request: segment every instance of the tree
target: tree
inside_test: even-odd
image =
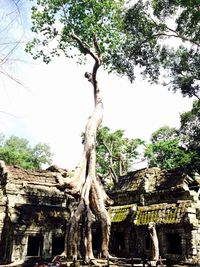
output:
[[[28,44],[26,50],[32,54],[35,59],[42,57],[45,63],[49,63],[52,57],[60,55],[61,50],[68,57],[76,57],[78,61],[82,60],[86,55],[92,58],[94,62],[92,73],[86,72],[85,76],[92,85],[94,93],[94,111],[86,125],[83,154],[79,166],[76,170],[73,178],[67,178],[59,177],[59,182],[71,189],[71,193],[79,194],[80,197],[78,207],[71,216],[68,229],[67,231],[65,253],[68,257],[78,257],[79,222],[84,216],[85,224],[85,234],[84,238],[85,252],[85,260],[87,261],[93,258],[91,225],[92,223],[92,214],[93,212],[101,225],[102,233],[102,256],[109,257],[108,247],[110,227],[110,219],[105,206],[108,202],[108,198],[96,175],[96,132],[101,123],[103,114],[103,103],[100,89],[98,85],[97,76],[98,69],[103,66],[111,70],[111,51],[117,49],[120,44],[121,36],[119,29],[121,25],[124,6],[123,8],[124,0],[118,0],[114,1],[110,0],[100,1],[89,0],[85,1],[63,0],[38,0],[32,10],[32,30],[36,35],[32,42]]]
[[[50,152],[50,148],[47,144],[41,143],[37,144],[32,148],[31,148],[27,139],[16,137],[18,136],[11,136],[10,138],[6,139],[4,135],[2,133],[0,136],[0,159],[5,161],[6,164],[13,165],[17,165],[23,167],[21,168],[30,169],[40,169],[43,165],[50,164],[51,164],[52,160],[52,153]]]
[[[100,127],[97,132],[97,144],[96,148],[97,156],[97,172],[101,174],[104,178],[111,177],[114,183],[118,183],[118,177],[122,175],[127,173],[129,169],[132,165],[134,160],[138,158],[139,154],[138,147],[144,144],[144,142],[138,138],[139,139],[129,139],[124,136],[124,130],[119,129],[112,133],[108,127]]]
[[[200,135],[200,101],[194,101],[193,104],[191,111],[185,112],[180,115],[181,117],[180,135],[182,139],[187,150],[193,152],[193,156],[191,161],[191,165],[190,169],[193,169],[193,171],[200,172],[200,147],[199,143]]]
[[[190,165],[195,153],[194,151],[190,151],[186,149],[180,137],[178,129],[168,127],[168,126],[162,127],[152,134],[151,143],[146,146],[145,155],[147,157],[150,167],[154,167],[156,166],[165,169],[184,168],[188,173],[191,168]]]
[[[165,141],[170,140],[177,139],[179,135],[178,132],[179,131],[175,128],[172,128],[168,126],[164,126],[160,128],[153,133],[152,134],[151,140],[153,144],[154,143],[161,141]]]
[[[152,247],[151,249],[152,253],[152,257],[151,266],[157,266],[157,265],[159,258],[159,242],[157,233],[156,228],[156,224],[155,222],[151,222],[148,224],[148,228],[151,240],[152,240]]]
[[[148,78],[150,82],[157,82],[162,80],[164,85],[168,85],[170,89],[181,92],[183,96],[195,97],[200,98],[200,86],[199,82],[200,76],[200,54],[199,50],[200,46],[200,9],[198,0],[191,1],[179,0],[172,1],[168,0],[147,0],[149,1],[138,0],[127,12],[124,21],[124,30],[126,34],[125,42],[120,52],[116,51],[113,56],[113,63],[119,73],[127,75],[132,82],[135,77],[135,65],[141,66],[141,71],[145,78]]]
[[[10,0],[6,1],[2,1],[0,4],[0,10],[1,8],[0,15],[1,20],[0,27],[0,75],[5,76],[21,85],[23,84],[17,79],[10,69],[13,64],[16,68],[16,63],[20,59],[16,59],[15,55],[22,42],[24,31],[22,24],[22,18],[21,13],[22,7],[24,3],[20,0]]]

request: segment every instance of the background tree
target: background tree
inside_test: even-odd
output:
[[[195,97],[200,98],[199,86],[200,70],[200,54],[199,50],[200,46],[200,12],[198,0],[191,1],[177,0],[173,1],[167,0],[152,0],[146,1],[138,0],[127,12],[124,21],[125,23],[124,30],[126,34],[125,42],[120,52],[117,51],[113,56],[113,63],[118,72],[127,75],[132,82],[134,80],[135,68],[136,64],[141,67],[141,71],[145,78],[148,78],[150,82],[157,82],[161,79],[164,84],[175,91],[180,90],[183,96]]]
[[[124,136],[124,130],[119,129],[113,132],[112,133],[108,127],[100,127],[97,132],[97,145],[96,149],[97,155],[97,172],[101,174],[105,178],[111,177],[114,183],[118,183],[118,177],[122,175],[127,173],[134,161],[134,160],[138,158],[140,154],[138,150],[139,146],[144,144],[144,142],[138,138],[139,139],[129,139]]]
[[[94,258],[92,248],[92,235],[91,231],[92,217],[92,211],[101,224],[102,234],[102,256],[109,257],[108,247],[110,227],[110,219],[104,204],[108,202],[108,198],[96,175],[96,132],[101,123],[103,114],[103,103],[100,90],[97,79],[97,73],[100,65],[110,69],[111,57],[111,51],[118,48],[121,38],[121,34],[120,30],[123,12],[124,0],[114,0],[96,1],[92,0],[84,1],[58,0],[38,0],[32,8],[32,30],[36,35],[32,42],[27,45],[27,51],[31,53],[35,59],[39,57],[43,58],[44,62],[49,63],[52,57],[59,55],[62,50],[67,57],[76,57],[79,62],[86,55],[90,56],[94,61],[92,73],[85,72],[85,76],[92,85],[94,93],[94,111],[86,126],[84,141],[84,149],[81,161],[79,166],[76,170],[73,178],[67,180],[60,176],[59,183],[71,188],[72,192],[80,195],[79,205],[72,215],[69,222],[69,226],[67,231],[65,253],[69,257],[77,258],[78,254],[79,224],[80,220],[84,217],[85,223],[85,234],[84,238],[85,252],[85,260],[87,261]],[[76,112],[76,107],[76,103],[74,103]]]
[[[183,140],[185,148],[192,153],[193,153],[193,156],[191,160],[191,164],[190,169],[197,172],[200,172],[200,146],[199,142],[200,138],[200,101],[198,100],[193,102],[193,106],[191,110],[192,111],[185,112],[181,114],[181,118],[180,135],[182,140]]]
[[[168,127],[168,126],[162,127],[152,134],[151,143],[146,146],[145,155],[147,158],[149,167],[159,167],[162,169],[168,169],[181,168],[188,172],[191,168],[191,161],[195,154],[195,152],[187,150],[181,140],[178,129]]]
[[[39,169],[48,164],[48,165],[52,163],[52,158],[53,154],[51,153],[50,148],[47,144],[43,143],[36,144],[33,148],[29,145],[29,141],[27,139],[16,137],[18,136],[11,136],[10,138],[6,139],[4,135],[2,133],[0,136],[0,159],[5,161],[6,164],[11,165],[17,165],[23,168],[28,169]]]

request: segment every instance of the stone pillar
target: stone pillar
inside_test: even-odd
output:
[[[20,243],[19,245],[16,239],[16,233],[14,233],[13,248],[12,256],[11,261],[13,262],[18,261],[22,258],[21,257],[20,253],[21,245]]]
[[[197,236],[198,238],[197,230],[192,230],[191,233],[191,256],[193,257],[197,257],[197,249],[198,243]]]
[[[29,235],[24,235],[20,233],[20,234],[16,235],[18,234],[15,232],[13,245],[12,262],[17,261],[24,261],[27,255],[28,236]]]
[[[26,260],[25,259],[27,255],[28,247],[28,234],[27,234],[23,236],[21,240],[22,250],[22,255],[21,256],[22,260]]]
[[[49,232],[45,232],[44,235],[43,247],[42,256],[44,259],[47,259],[51,257],[52,255],[52,233],[51,231]]]
[[[196,239],[197,237],[197,258],[200,259],[200,227],[198,227],[197,234]]]

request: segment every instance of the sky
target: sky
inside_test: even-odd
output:
[[[89,59],[86,65],[81,66],[76,64],[75,60],[70,60],[63,57],[57,58],[48,65],[39,61],[34,61],[31,57],[23,51],[23,43],[18,49],[17,55],[20,60],[12,62],[9,71],[22,82],[24,86],[20,85],[8,78],[4,75],[0,75],[0,90],[1,94],[0,101],[0,131],[7,136],[14,135],[28,139],[32,145],[42,142],[48,143],[54,155],[53,159],[53,163],[61,167],[72,169],[78,164],[83,148],[81,142],[81,134],[84,130],[88,118],[91,114],[93,110],[93,97],[92,86],[84,77],[84,73],[91,70],[93,62]],[[178,93],[174,94],[165,87],[158,85],[150,85],[140,77],[138,76],[132,85],[125,77],[121,78],[113,74],[109,75],[100,68],[98,75],[99,84],[103,94],[104,108],[104,113],[103,126],[107,126],[113,131],[119,129],[124,129],[126,137],[133,138],[140,138],[148,141],[152,133],[163,125],[167,125],[171,127],[179,127],[180,119],[180,114],[191,109],[192,105],[192,99],[184,98]],[[17,38],[23,34],[19,29],[15,33]]]

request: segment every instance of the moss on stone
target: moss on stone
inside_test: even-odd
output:
[[[126,220],[128,215],[129,215],[131,211],[135,206],[136,205],[123,205],[125,206],[111,207],[109,210],[109,214],[111,218],[111,220],[113,223],[116,222],[121,222]]]
[[[191,206],[191,202],[183,201],[179,201],[181,202],[173,203],[165,203],[155,204],[147,206],[138,206],[135,204],[126,205],[122,206],[112,207],[109,210],[109,214],[113,223],[118,223],[127,220],[128,216],[131,215],[135,215],[129,217],[133,222],[135,224],[139,226],[142,225],[147,225],[151,222],[155,222],[157,224],[176,224],[181,223],[187,213],[187,209]],[[132,211],[135,210],[135,212]]]
[[[135,221],[135,224],[139,226],[140,225],[146,225],[150,223],[150,222],[154,222],[157,224],[174,224],[181,223],[182,218],[183,220],[183,215],[187,212],[187,208],[189,203],[172,203],[174,204],[161,203],[163,204],[144,206],[138,206],[137,209]]]

